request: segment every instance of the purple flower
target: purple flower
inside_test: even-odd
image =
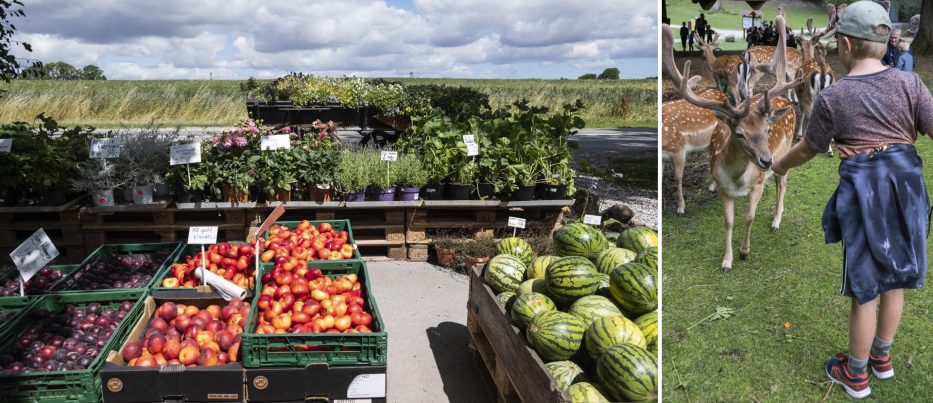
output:
[[[211,138],[211,142],[216,144],[218,142],[219,138],[217,135],[213,135]]]
[[[233,132],[233,134],[238,135],[242,134],[242,128],[240,127],[236,127]]]
[[[292,131],[290,126],[286,126],[280,131],[284,134],[290,134]]]
[[[233,142],[230,136],[224,136],[221,145],[223,148],[228,149],[233,145]]]
[[[249,132],[252,133],[257,133],[258,129],[256,126],[252,125],[248,127]]]
[[[237,147],[240,148],[246,147],[247,143],[247,139],[245,136],[241,135],[234,135],[232,138],[232,144]]]

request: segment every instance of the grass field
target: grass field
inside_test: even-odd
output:
[[[0,88],[8,91],[0,96],[0,123],[16,121],[31,121],[39,112],[54,117],[66,125],[80,124],[101,127],[142,126],[152,122],[165,126],[220,126],[231,125],[246,115],[244,96],[239,91],[239,81],[228,80],[198,81],[193,80],[157,81],[115,81],[16,81],[8,85],[0,84]],[[583,100],[587,108],[583,116],[589,127],[654,127],[657,120],[657,81],[653,79],[632,80],[491,80],[441,79],[400,79],[405,85],[424,84],[441,84],[473,87],[488,94],[494,107],[507,105],[522,98],[528,99],[532,104],[557,108],[578,98]]]

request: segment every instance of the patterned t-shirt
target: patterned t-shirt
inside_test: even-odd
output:
[[[828,148],[830,140],[834,140],[839,150],[840,158],[844,159],[864,150],[891,144],[914,144],[918,133],[933,134],[933,97],[918,75],[889,68],[878,72],[864,75],[844,77],[820,92],[815,104],[805,132],[805,141],[815,152],[823,152]]]

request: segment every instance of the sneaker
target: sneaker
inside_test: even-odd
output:
[[[869,365],[875,377],[882,380],[889,379],[894,377],[894,372],[891,360],[890,355],[880,358],[869,355]]]
[[[826,364],[825,369],[827,375],[833,383],[841,385],[848,395],[857,399],[861,399],[869,396],[871,392],[868,382],[868,376],[867,372],[860,376],[850,376],[847,366],[848,357],[844,354],[838,354],[835,358],[830,359]]]

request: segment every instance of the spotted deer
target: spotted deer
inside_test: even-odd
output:
[[[829,17],[829,25],[826,31],[816,32],[812,30],[812,19],[807,20],[807,26],[810,36],[809,40],[798,36],[797,40],[802,50],[803,64],[796,70],[795,77],[803,78],[805,82],[795,88],[801,111],[801,118],[795,136],[795,140],[800,140],[811,115],[814,103],[820,92],[834,82],[834,75],[831,66],[825,62],[825,47],[821,45],[820,41],[824,34],[833,28],[836,17],[836,8],[831,4],[826,6]],[[831,146],[826,152],[832,154]]]
[[[689,75],[690,61],[685,62],[683,75],[678,69],[673,58],[673,35],[669,26],[664,24],[663,35],[664,53],[662,58],[671,78],[684,100],[698,107],[710,110],[713,114],[705,123],[714,126],[709,149],[712,177],[718,188],[725,219],[725,249],[721,267],[723,272],[731,271],[733,261],[732,238],[735,199],[742,196],[750,196],[745,215],[746,223],[745,234],[740,249],[740,258],[746,259],[750,251],[750,238],[751,228],[765,183],[772,173],[769,169],[774,157],[784,154],[791,147],[796,117],[791,101],[780,95],[803,80],[786,81],[786,42],[780,44],[771,65],[777,77],[775,86],[763,94],[754,95],[743,101],[728,96],[722,101],[707,99],[698,95],[692,88],[702,77]],[[771,224],[772,232],[780,227],[783,212],[783,201],[786,185],[786,176],[776,176],[777,191],[775,217]],[[781,30],[781,39],[785,40],[783,17],[778,16],[775,23]],[[690,77],[687,82],[684,77]]]
[[[743,56],[747,61],[750,66],[765,65],[770,65],[776,56],[777,46],[757,45],[748,49]],[[803,57],[800,51],[793,48],[787,49],[785,45],[785,51],[787,72],[791,75],[790,79],[797,78],[793,75],[803,63]],[[749,82],[748,86],[753,89],[760,79],[763,78],[767,70],[751,68]],[[779,16],[785,18],[785,11],[786,5],[782,4],[778,6]],[[786,32],[783,27],[779,33],[781,40],[786,41]]]
[[[731,55],[716,56],[714,53],[720,34],[716,34],[711,42],[705,42],[701,39],[697,38],[698,44],[712,72],[718,88],[720,91],[725,92],[727,88],[733,88],[738,90],[738,96],[742,99],[746,99],[748,92],[748,82],[751,77],[751,73],[748,62],[743,56]]]

